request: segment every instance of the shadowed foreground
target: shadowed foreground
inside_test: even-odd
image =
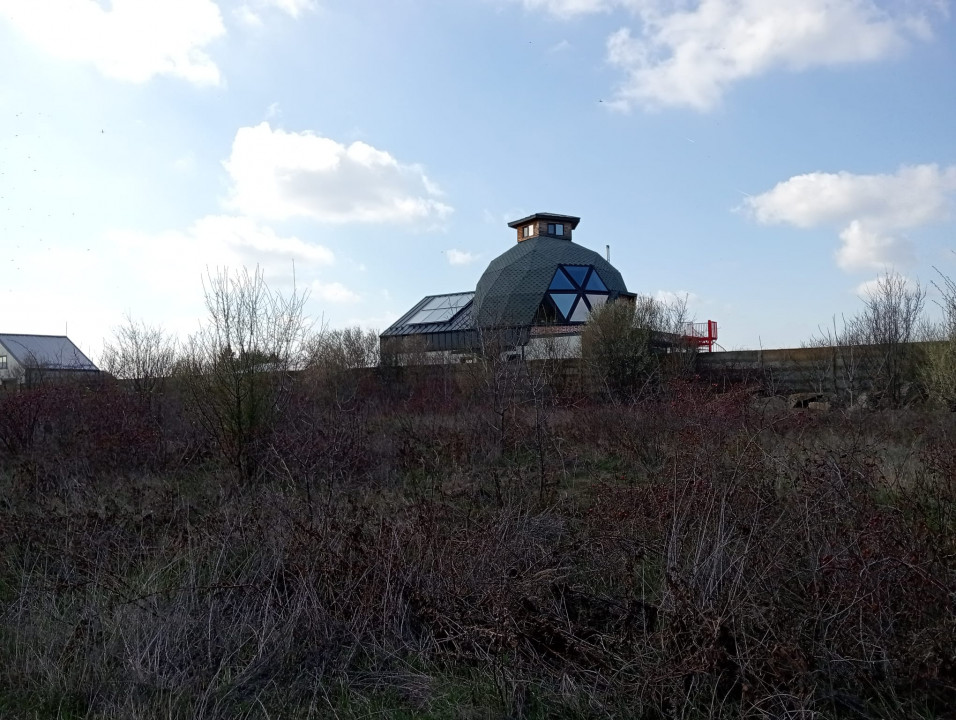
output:
[[[238,474],[177,408],[146,408],[121,391],[45,388],[4,399],[2,473],[0,477],[0,716],[14,718],[468,718],[945,717],[956,703],[954,592],[956,433],[952,415],[923,409],[848,414],[775,410],[742,390],[711,396],[692,386],[677,386],[651,399],[618,405],[552,398],[544,406],[533,395],[509,404],[443,395],[440,387],[422,388],[399,398],[318,392],[299,399],[259,444],[255,477]],[[28,438],[10,418],[37,423]]]

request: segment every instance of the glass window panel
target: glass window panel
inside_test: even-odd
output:
[[[423,324],[427,323],[432,322],[432,318],[435,311],[423,309],[414,316],[410,322],[410,324]]]
[[[562,224],[556,224],[555,227],[555,234],[559,236],[563,236],[564,232],[564,225]]]
[[[570,294],[550,293],[551,298],[559,309],[566,320],[568,318],[572,305],[576,297],[574,294]]]
[[[441,322],[445,316],[450,311],[447,309],[440,309],[436,310],[421,310],[410,322],[410,324],[425,324],[437,322]]]
[[[590,267],[588,266],[564,266],[564,269],[577,284],[579,286],[583,285],[585,278]]]
[[[555,290],[572,290],[576,288],[560,268],[556,272],[550,286],[550,289]]]
[[[586,288],[587,290],[596,291],[607,291],[607,288],[599,276],[595,269],[588,280]]]
[[[593,312],[593,310],[606,304],[608,297],[607,295],[588,294],[587,298],[591,308]]]
[[[446,322],[455,316],[465,306],[472,300],[474,293],[460,293],[451,295],[440,296],[430,299],[407,323],[412,324],[424,324]]]
[[[573,322],[585,322],[588,318],[590,312],[582,296],[574,309],[569,321]]]

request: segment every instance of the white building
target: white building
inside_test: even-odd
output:
[[[0,334],[0,387],[12,387],[35,384],[45,377],[55,377],[59,378],[98,373],[98,368],[65,336],[56,336],[13,334]]]

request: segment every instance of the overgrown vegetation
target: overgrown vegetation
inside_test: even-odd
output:
[[[693,373],[694,348],[683,338],[686,323],[690,320],[686,297],[672,302],[664,302],[648,296],[639,296],[632,302],[619,301],[606,304],[593,312],[582,333],[582,357],[592,381],[603,393],[606,398],[615,401],[624,401],[656,392],[669,379],[686,376]]]
[[[588,365],[489,358],[462,366],[365,368],[369,338],[356,331],[301,343],[302,359],[282,365],[279,386],[263,368],[292,356],[232,342],[207,345],[203,369],[175,377],[147,404],[130,383],[46,386],[0,396],[0,718],[479,718],[946,717],[956,702],[956,425],[951,414],[935,406],[829,413],[769,409],[747,385],[720,392],[678,372],[658,372],[653,393],[642,380],[613,398],[595,392]],[[240,461],[200,400],[219,387],[226,398],[245,404],[253,391],[269,399]],[[191,384],[217,372],[227,346],[246,369],[200,396]]]
[[[956,407],[956,339],[956,286],[950,278],[940,274],[940,283],[933,283],[940,296],[939,302],[943,316],[940,322],[934,323],[925,314],[927,292],[923,286],[889,270],[877,278],[862,296],[863,308],[855,315],[832,320],[830,327],[823,327],[805,345],[830,349],[830,357],[816,368],[816,385],[840,404],[845,406],[900,407],[927,400],[948,407]]]

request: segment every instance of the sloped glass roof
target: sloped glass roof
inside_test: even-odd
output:
[[[474,293],[469,292],[435,297],[428,301],[407,323],[413,325],[445,322],[452,319],[456,315],[473,299]]]

